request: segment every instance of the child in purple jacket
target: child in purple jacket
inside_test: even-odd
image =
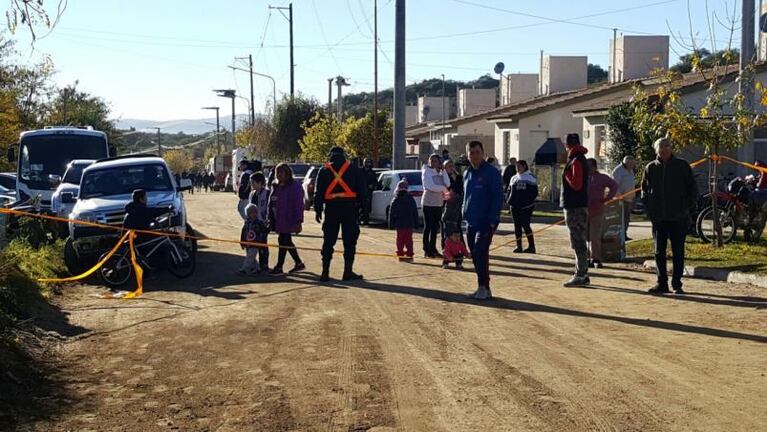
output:
[[[275,169],[277,181],[271,193],[269,201],[269,212],[270,226],[278,235],[279,248],[277,265],[269,272],[274,275],[283,275],[283,267],[286,256],[289,252],[295,263],[289,273],[305,270],[305,265],[302,261],[292,240],[292,234],[301,232],[302,228],[304,209],[304,202],[303,189],[300,183],[294,180],[291,168],[286,163],[280,163]]]

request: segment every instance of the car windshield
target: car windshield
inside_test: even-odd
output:
[[[63,176],[68,163],[75,159],[99,159],[108,157],[107,141],[104,137],[74,134],[53,134],[49,135],[36,135],[23,137],[21,141],[19,172],[21,180],[28,183],[34,189],[52,189],[54,185],[50,182],[49,175]]]
[[[422,178],[420,172],[404,172],[399,174],[400,181],[405,178],[409,186],[422,186]]]
[[[308,171],[311,166],[308,164],[289,164],[289,165],[293,172],[294,177],[304,177]]]
[[[0,186],[10,190],[15,190],[16,188],[16,182],[15,173],[14,175],[6,174],[2,174],[4,175],[0,175]]]
[[[148,192],[157,191],[174,191],[171,180],[164,166],[160,164],[150,164],[146,165],[135,165],[116,167],[86,171],[82,177],[81,192],[81,197],[85,199],[102,196],[129,194],[138,189],[143,189]]]
[[[77,164],[71,164],[65,173],[64,177],[62,181],[65,183],[75,184],[79,185],[81,180],[83,171],[91,163],[79,163]]]

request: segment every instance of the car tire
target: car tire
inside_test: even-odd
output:
[[[67,238],[64,246],[63,255],[65,265],[70,274],[74,276],[82,274],[85,270],[85,268],[82,261],[79,257],[73,245],[73,241],[71,238]]]
[[[198,250],[198,242],[197,238],[193,238],[188,242],[186,243],[191,247],[192,253],[196,255]],[[191,224],[187,223],[186,228],[186,234],[195,237],[199,237],[199,233],[195,231],[191,225]]]

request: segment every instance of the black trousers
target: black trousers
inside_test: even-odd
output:
[[[652,230],[655,243],[655,254],[657,281],[660,286],[668,286],[667,267],[667,244],[670,239],[673,257],[672,288],[681,288],[682,284],[681,280],[684,272],[685,242],[688,222],[685,219],[680,221],[666,221],[652,222]]]
[[[523,231],[527,235],[528,239],[532,238],[531,219],[534,208],[530,207],[528,208],[512,208],[512,213],[516,240],[517,238],[517,243],[521,245],[522,235]]]
[[[423,248],[425,254],[434,254],[438,252],[436,248],[437,235],[440,231],[441,223],[442,207],[423,206],[424,221],[423,240]]]
[[[329,266],[332,259],[335,245],[340,231],[343,239],[344,259],[347,270],[351,270],[356,252],[356,247],[360,232],[357,215],[357,209],[354,203],[340,203],[334,203],[326,204],[325,211],[325,216],[322,227],[323,235],[322,258],[323,266]]]
[[[287,254],[289,253],[296,264],[298,264],[302,262],[294,243],[292,240],[292,234],[288,233],[283,234],[278,234],[278,243],[280,246],[278,253],[278,260],[276,266],[278,268],[282,268],[284,264]]]

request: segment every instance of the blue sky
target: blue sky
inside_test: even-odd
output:
[[[17,36],[24,61],[33,61],[43,55],[50,55],[57,69],[56,81],[62,85],[79,80],[79,88],[101,96],[111,103],[114,117],[162,120],[210,117],[200,106],[221,105],[228,116],[228,101],[215,97],[212,88],[235,88],[244,96],[250,95],[247,73],[233,73],[228,67],[236,56],[254,55],[255,70],[276,77],[278,96],[289,91],[288,23],[277,11],[270,11],[267,5],[286,6],[287,0],[222,0],[215,2],[199,0],[71,0],[57,28],[32,48],[23,32]],[[537,72],[539,49],[551,54],[589,55],[589,62],[607,67],[609,40],[614,26],[627,33],[669,34],[669,27],[690,42],[690,18],[699,41],[711,48],[704,0],[535,0],[409,0],[407,7],[407,77],[410,82],[446,74],[449,79],[469,80],[491,71],[495,62],[504,61],[507,72]],[[371,91],[373,87],[372,36],[372,0],[294,0],[296,89],[323,102],[327,100],[327,78],[341,74],[353,84],[344,91]],[[394,0],[379,0],[379,89],[393,85]],[[737,2],[736,13],[740,11],[739,0],[708,0],[709,13],[724,21]],[[266,99],[271,97],[271,81],[256,77],[256,111],[264,112]],[[728,31],[716,23],[717,47],[727,47]],[[672,60],[689,49],[672,40]],[[246,113],[246,102],[238,101],[237,112]],[[739,44],[739,30],[733,44]]]

